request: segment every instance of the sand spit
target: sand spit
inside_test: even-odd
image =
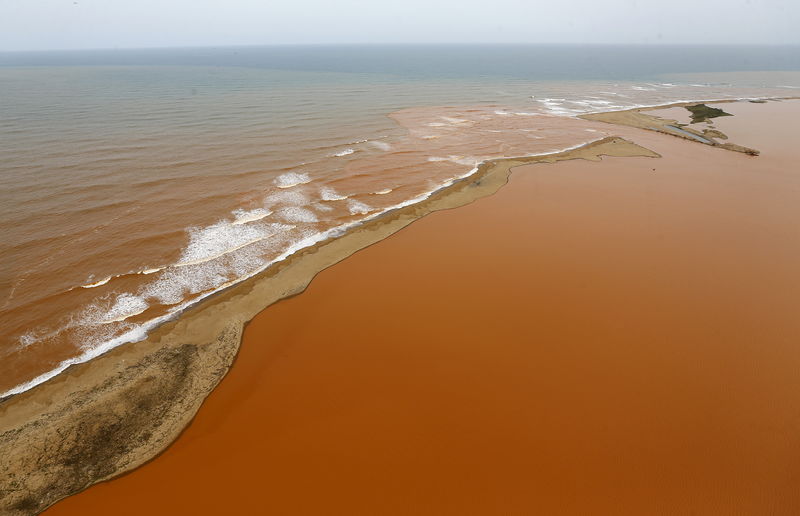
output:
[[[244,324],[273,302],[302,292],[317,273],[365,247],[383,239],[431,212],[461,206],[494,193],[507,182],[512,168],[520,165],[578,159],[598,161],[603,156],[659,156],[655,153],[622,138],[608,137],[565,152],[523,158],[490,160],[480,165],[474,174],[418,203],[389,213],[345,235],[304,250],[259,276],[231,288],[157,329],[144,341],[124,345],[90,362],[76,365],[48,382],[0,402],[0,454],[4,459],[0,468],[0,513],[11,515],[36,514],[61,499],[99,482],[127,472],[151,459],[175,440],[197,411],[205,398],[224,376],[236,356]]]
[[[705,122],[708,127],[700,127],[695,124],[682,124],[676,120],[645,113],[645,111],[661,110],[678,107],[683,107],[692,112],[714,110],[705,104],[716,104],[740,102],[736,100],[720,100],[718,101],[696,102],[681,102],[662,106],[637,108],[621,111],[593,113],[578,116],[583,119],[639,128],[663,133],[712,146],[756,156],[760,154],[758,150],[728,142],[721,143],[717,140],[727,140],[728,136],[713,127],[711,121],[701,117],[700,121]],[[757,98],[755,102],[767,102]],[[722,116],[728,116],[727,112]]]

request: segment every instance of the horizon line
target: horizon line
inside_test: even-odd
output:
[[[97,51],[163,50],[216,49],[232,48],[297,47],[365,47],[370,46],[381,47],[450,46],[578,46],[586,47],[620,46],[675,47],[701,46],[712,47],[800,47],[800,42],[790,43],[744,43],[726,42],[720,43],[698,42],[677,42],[673,43],[661,42],[320,42],[318,43],[265,43],[243,44],[211,44],[160,46],[83,47],[67,48],[15,49],[6,49],[0,48],[0,53],[72,52]]]

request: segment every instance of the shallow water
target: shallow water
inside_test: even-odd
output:
[[[85,360],[123,342],[142,338],[148,329],[199,300],[261,270],[293,251],[400,204],[408,203],[462,175],[486,158],[550,152],[599,138],[605,128],[575,121],[574,114],[683,100],[792,95],[800,76],[784,71],[800,68],[794,52],[751,49],[753,61],[780,71],[760,74],[755,83],[750,73],[727,75],[723,82],[694,75],[668,81],[655,73],[697,72],[695,61],[681,63],[675,52],[565,47],[384,47],[289,48],[0,54],[0,252],[4,260],[0,281],[0,393],[17,393],[55,374],[70,363]],[[700,51],[716,55],[714,72],[747,69],[739,53],[710,48]]]

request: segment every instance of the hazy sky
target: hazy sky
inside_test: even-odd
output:
[[[390,0],[0,0],[0,50],[102,48],[312,43],[457,43],[461,42],[532,43],[544,42],[559,43],[800,43],[800,0]]]

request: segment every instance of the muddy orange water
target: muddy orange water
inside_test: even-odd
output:
[[[663,158],[607,158],[601,163],[577,161],[519,167],[501,192],[462,208],[435,213],[318,275],[305,293],[268,308],[248,326],[238,361],[180,439],[160,457],[136,471],[56,504],[47,515],[133,514],[800,514],[800,273],[800,154],[795,141],[800,102],[726,107],[733,115],[717,122],[737,142],[761,149],[758,159],[641,130],[635,141],[662,154]]]
[[[61,66],[0,66],[0,358],[0,398],[22,392],[54,376],[75,362],[84,362],[116,346],[145,338],[151,329],[199,301],[270,266],[288,254],[400,204],[412,202],[464,174],[485,158],[550,152],[600,138],[604,129],[571,117],[574,113],[667,103],[683,99],[783,96],[796,91],[790,87],[755,87],[747,74],[710,83],[697,78],[671,83],[584,80],[570,81],[513,81],[504,75],[488,77],[477,68],[458,80],[410,79],[373,73],[366,74],[230,66],[223,61],[210,66],[174,64],[131,66],[69,66],[70,55]],[[755,82],[764,85],[800,85],[800,74],[771,73]],[[260,49],[254,55],[292,55],[290,50]],[[355,48],[336,57],[360,54]],[[463,54],[458,65],[470,69]]]

